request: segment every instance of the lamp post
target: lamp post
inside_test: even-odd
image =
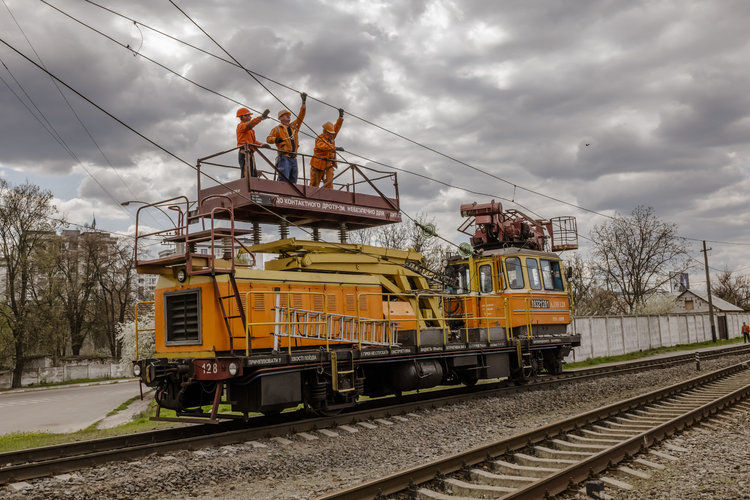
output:
[[[152,206],[157,209],[166,216],[176,228],[176,223],[168,213],[162,209],[159,205],[153,204],[138,200],[129,200],[127,201],[121,202],[121,206],[125,207],[132,203],[138,203],[142,204],[146,206]]]

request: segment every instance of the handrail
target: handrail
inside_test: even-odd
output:
[[[339,178],[348,171],[352,170],[352,181],[339,183],[331,181],[332,187],[337,186],[337,189],[356,193],[356,185],[363,184],[369,184],[382,199],[390,200],[373,183],[375,181],[391,179],[393,183],[394,198],[398,199],[398,185],[396,172],[381,170],[351,162],[338,161],[338,165],[347,165],[334,176],[334,180]],[[297,186],[281,176],[279,171],[274,162],[269,159],[262,150],[267,150],[286,154],[290,152],[266,145],[258,145],[248,147],[249,154],[256,153],[272,168],[268,173],[273,173],[280,182],[285,181],[295,187],[299,194],[304,195]],[[238,166],[206,161],[236,150],[241,150],[245,146],[237,146],[230,149],[213,154],[197,160],[198,189],[201,190],[201,165],[207,165],[238,170]],[[304,153],[296,152],[294,156],[302,158],[302,185],[307,185],[306,164],[305,159],[316,159],[329,160],[329,158]],[[376,179],[369,179],[364,171],[374,172],[379,175]],[[259,177],[267,172],[261,169],[256,165]],[[362,177],[361,181],[354,178],[355,173]],[[248,183],[252,183],[252,178],[248,177]]]
[[[154,324],[154,328],[139,328],[139,320],[138,318],[139,306],[146,304],[154,305],[156,301],[140,301],[135,304],[134,308],[135,310],[134,314],[135,334],[135,358],[136,360],[140,359],[139,350],[139,332],[144,331],[142,332],[153,331],[155,335],[156,328]]]

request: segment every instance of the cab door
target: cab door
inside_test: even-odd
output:
[[[482,259],[476,261],[476,267],[477,285],[476,289],[477,295],[475,316],[476,320],[472,326],[475,327],[497,327],[501,326],[504,311],[502,302],[502,298],[499,292],[501,282],[498,278],[498,269],[496,260],[490,259]]]

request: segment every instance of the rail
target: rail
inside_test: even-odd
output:
[[[469,388],[457,388],[402,396],[397,402],[392,397],[361,402],[360,411],[328,417],[303,418],[303,412],[285,413],[273,419],[266,417],[252,417],[250,422],[217,426],[211,424],[173,428],[85,441],[79,441],[36,448],[0,453],[0,484],[64,473],[87,467],[95,467],[107,462],[137,458],[180,450],[245,442],[251,440],[285,435],[292,432],[304,432],[339,425],[350,425],[354,421],[367,421],[415,411],[424,408],[434,408],[472,399],[503,396],[524,391],[529,387],[535,390],[546,384],[553,387],[563,384],[662,366],[670,366],[681,363],[692,363],[693,357],[693,353],[671,356],[667,358],[626,362],[619,365],[585,369],[561,375],[543,377],[531,385],[482,384]],[[742,345],[705,352],[703,359],[724,358],[728,355],[746,354],[750,348]],[[476,455],[482,459],[486,454],[481,451]],[[410,476],[403,475],[406,485]]]

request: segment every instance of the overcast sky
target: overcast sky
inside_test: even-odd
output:
[[[436,219],[441,235],[460,243],[458,205],[492,199],[460,190],[464,188],[502,199],[506,208],[528,209],[544,217],[575,215],[582,235],[607,218],[525,191],[531,189],[602,214],[629,213],[639,204],[652,206],[661,219],[678,224],[681,236],[749,244],[750,72],[750,3],[743,1],[635,0],[563,1],[385,1],[279,0],[272,2],[182,0],[175,2],[246,67],[440,151],[509,182],[503,182],[347,116],[337,142],[349,151],[456,186],[450,187],[399,172],[402,208],[412,216],[420,212]],[[34,182],[53,192],[58,208],[75,223],[89,223],[95,214],[98,228],[127,232],[133,230],[135,209],[118,206],[124,200],[153,201],[182,194],[195,198],[195,171],[160,151],[66,89],[61,90],[89,132],[84,129],[49,77],[0,43],[1,75],[0,90],[0,175],[13,183]],[[0,10],[0,38],[34,59],[33,51],[6,8],[6,4],[48,69],[101,107],[188,162],[234,146],[237,104],[184,81],[37,0],[4,0]],[[282,106],[245,72],[80,0],[47,0],[52,5],[199,84],[256,109],[270,108],[274,117]],[[100,0],[101,4],[216,54],[222,52],[167,0],[119,2]],[[749,246],[711,243],[711,268],[750,271]],[[310,101],[306,122],[317,132],[324,121],[335,121],[335,109]],[[263,83],[296,112],[300,96],[274,83]],[[39,121],[49,120],[71,154],[43,128]],[[263,139],[274,124],[268,120],[257,127],[257,136]],[[703,281],[701,267],[691,271],[692,282]],[[313,139],[302,137],[302,150],[310,152]],[[692,242],[692,256],[702,260],[698,242]]]

